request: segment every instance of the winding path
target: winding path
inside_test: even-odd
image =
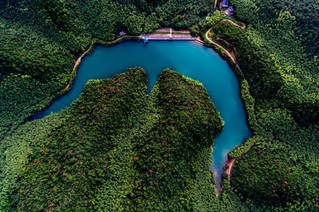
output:
[[[228,19],[222,19],[215,24],[205,33],[205,37],[208,41],[208,42],[221,49],[232,61],[236,66],[239,71],[242,72],[242,71],[236,59],[236,56],[230,53],[229,50],[228,50],[215,41],[213,40],[209,37],[209,32],[210,34],[211,30],[218,26],[220,24],[224,22],[228,22],[233,25],[241,28],[242,29],[246,29],[246,24],[244,23],[240,23],[240,24]]]
[[[80,64],[83,57],[92,49],[92,44],[81,56],[77,59],[73,68],[73,70],[76,70],[77,68]]]
[[[76,71],[76,70],[80,64],[83,57],[92,49],[93,45],[91,44],[89,48],[76,60],[74,65],[72,71],[71,75],[75,75]],[[62,91],[62,93],[64,93],[69,90],[71,85],[73,81],[73,78],[71,78],[69,82],[66,86]]]
[[[231,175],[234,164],[236,160],[236,158],[234,159],[228,160],[226,164],[227,168],[224,172],[228,177],[228,178],[229,183],[231,179]]]
[[[122,39],[127,38],[135,38],[140,39],[143,37],[139,36],[134,36],[126,35],[121,37],[120,37],[112,41],[107,42],[108,45],[112,45],[117,43],[121,41]]]
[[[220,24],[224,22],[228,22],[234,25],[243,29],[246,29],[246,25],[245,23],[237,22],[227,19],[223,18],[225,19],[223,19],[219,21],[215,24],[205,33],[205,37],[208,41],[208,42],[221,49],[232,61],[236,66],[239,71],[242,72],[242,71],[236,59],[235,55],[231,54],[228,50],[216,42],[212,40],[209,36],[210,31]],[[93,42],[88,49],[76,60],[72,70],[72,74],[75,74],[76,70],[80,64],[82,59],[93,47]],[[126,35],[122,37],[121,37],[109,42],[107,42],[108,45],[112,45],[116,43],[121,41],[122,39],[131,37],[132,38],[141,38],[141,36],[130,36]],[[62,91],[63,93],[69,90],[73,79],[70,80],[70,81]],[[202,43],[203,42],[199,39],[197,38],[193,40],[195,40]]]
[[[228,22],[233,25],[238,27],[244,30],[246,29],[246,25],[245,23],[237,22],[234,21],[229,19],[224,18],[216,23],[210,28],[208,30],[205,34],[205,37],[208,42],[212,44],[216,47],[221,49],[232,61],[235,65],[238,70],[243,74],[243,73],[236,59],[236,55],[231,53],[228,49],[225,48],[215,41],[213,40],[209,37],[209,32],[210,34],[211,30],[218,26],[220,24],[224,22]],[[236,160],[237,159],[233,159],[229,161],[227,161],[227,168],[224,172],[228,177],[228,178],[229,183],[231,179],[231,175],[234,164]],[[216,187],[216,195],[219,196],[222,189],[221,187],[219,188]],[[217,173],[214,173],[213,176],[215,179],[215,174]]]

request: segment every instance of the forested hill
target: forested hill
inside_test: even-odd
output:
[[[220,11],[216,11],[206,19],[213,6],[213,0],[0,0],[0,210],[16,210],[27,211],[76,209],[81,210],[102,209],[153,211],[159,210],[184,211],[319,211],[319,38],[319,0],[230,0],[235,9],[235,19],[247,23],[247,28],[243,29],[228,21],[218,22],[222,19],[232,19]],[[48,105],[50,101],[64,92],[74,77],[73,65],[77,57],[93,44],[114,40],[121,31],[134,35],[153,30],[161,26],[170,26],[176,28],[190,28],[194,34],[203,35],[210,29],[209,38],[234,54],[242,72],[237,75],[241,85],[241,95],[247,111],[249,124],[254,136],[241,146],[230,153],[230,157],[236,160],[230,179],[224,177],[223,190],[218,200],[213,192],[213,183],[208,171],[211,140],[220,130],[220,120],[204,89],[195,82],[170,71],[165,70],[150,97],[146,97],[146,78],[143,70],[135,69],[109,80],[91,81],[80,98],[68,110],[37,121],[25,123],[25,119]],[[224,55],[218,47],[216,51]]]
[[[236,5],[237,12],[237,18],[244,20],[251,24],[255,26],[262,24],[265,26],[270,26],[278,15],[286,11],[290,13],[292,16],[290,20],[287,18],[281,21],[286,22],[295,22],[294,28],[296,39],[301,41],[303,48],[309,57],[318,56],[319,52],[319,4],[318,0],[248,0],[244,1],[241,0],[232,2]],[[277,37],[278,39],[282,39],[281,37]]]
[[[319,140],[319,74],[318,45],[319,1],[306,0],[302,1],[277,0],[237,0],[231,1],[234,6],[236,19],[244,22],[248,25],[245,30],[226,21],[222,22],[211,30],[210,38],[229,50],[235,55],[243,73],[240,77],[242,88],[242,94],[248,114],[249,124],[253,132],[254,136],[243,145],[230,153],[230,157],[236,159],[230,182],[229,192],[234,192],[242,201],[249,211],[319,211]],[[217,11],[202,27],[204,32],[211,26],[226,17]],[[225,188],[229,185],[225,180]]]
[[[263,99],[274,98],[281,101],[276,102],[291,110],[295,119],[300,125],[307,126],[313,123],[318,123],[319,117],[319,95],[318,91],[319,83],[319,66],[318,53],[319,31],[318,27],[319,19],[319,2],[310,0],[308,1],[292,1],[273,1],[251,0],[238,0],[233,2],[237,9],[236,16],[249,24],[246,35],[242,35],[241,43],[237,43],[241,52],[238,53],[238,59],[246,70],[246,78],[249,82],[253,96]],[[239,30],[232,30],[235,33]]]
[[[122,30],[132,35],[139,34],[143,32],[150,32],[161,26],[171,26],[177,28],[186,28],[198,22],[201,17],[205,17],[212,7],[211,0],[188,0],[184,1],[178,0],[164,0],[160,1],[142,0],[73,0],[69,1],[43,0],[23,0],[17,1],[9,0],[5,0],[0,3],[0,7],[2,11],[1,17],[21,26],[29,26],[38,33],[63,47],[73,51],[78,51],[82,47],[87,46],[92,38],[96,38],[106,40],[112,40]]]
[[[27,123],[19,128],[16,133],[2,141],[1,150],[6,146],[6,154],[1,156],[0,171],[0,210],[13,211],[125,211],[159,211],[208,210],[217,207],[212,178],[208,170],[211,160],[211,142],[221,130],[222,124],[219,114],[202,85],[169,70],[163,70],[149,97],[147,93],[146,73],[140,68],[135,68],[110,79],[89,81],[83,93],[69,109],[37,121]]]

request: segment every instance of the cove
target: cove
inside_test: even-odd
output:
[[[148,79],[148,91],[150,91],[155,83],[158,75],[163,69],[168,68],[172,69],[190,78],[197,80],[203,84],[225,122],[223,130],[215,140],[212,157],[213,157],[213,163],[211,169],[215,174],[216,185],[220,185],[221,175],[223,167],[226,161],[228,152],[230,151],[247,139],[251,134],[246,122],[246,114],[240,97],[239,86],[236,76],[225,61],[216,53],[211,49],[198,44],[194,42],[184,41],[151,41],[146,45],[141,42],[131,41],[126,41],[111,47],[106,47],[98,46],[91,55],[84,57],[78,69],[76,77],[73,86],[70,91],[58,98],[49,106],[44,110],[33,117],[33,119],[38,119],[44,117],[52,112],[56,112],[69,106],[80,95],[84,88],[87,81],[91,79],[98,79],[109,78],[124,71],[128,68],[136,66],[141,66],[146,70]]]

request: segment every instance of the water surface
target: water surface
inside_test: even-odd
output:
[[[165,68],[169,68],[177,71],[186,76],[201,82],[207,90],[209,95],[220,113],[225,123],[223,130],[215,140],[213,154],[213,163],[211,169],[217,173],[217,184],[219,184],[221,172],[227,158],[227,153],[240,144],[251,135],[247,125],[245,111],[240,96],[239,87],[238,82],[233,72],[224,60],[216,53],[211,49],[205,47],[194,42],[184,41],[151,41],[146,45],[141,42],[131,41],[127,41],[111,47],[96,47],[92,55],[84,57],[80,66],[72,89],[67,93],[56,100],[46,109],[34,117],[36,119],[44,117],[52,112],[56,112],[69,106],[82,92],[87,81],[91,79],[98,79],[109,78],[124,71],[129,67],[140,66],[146,70],[148,79],[148,90],[150,91],[157,79],[158,74]]]

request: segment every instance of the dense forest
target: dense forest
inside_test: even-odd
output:
[[[319,141],[319,74],[318,45],[319,1],[278,1],[238,0],[232,2],[236,9],[236,18],[247,23],[249,27],[245,30],[228,22],[221,22],[210,32],[210,37],[235,54],[243,73],[237,72],[242,86],[242,95],[249,117],[249,124],[255,136],[231,153],[229,157],[237,159],[232,173],[230,185],[231,191],[237,194],[249,210],[270,210],[315,211],[319,210]],[[209,27],[228,17],[217,12],[208,21],[200,24],[204,33]]]
[[[0,6],[0,211],[81,210],[170,211],[319,211],[319,41],[319,0],[230,0],[235,9],[235,19],[248,24],[245,30],[228,22],[222,22],[212,29],[209,36],[225,48],[232,50],[242,71],[238,70],[220,49],[214,48],[232,65],[241,85],[241,94],[247,111],[249,126],[255,135],[228,155],[236,160],[230,181],[224,179],[222,192],[218,199],[214,193],[214,183],[207,168],[210,163],[211,141],[221,129],[221,120],[202,86],[171,71],[164,71],[150,95],[146,96],[146,81],[145,72],[139,68],[131,69],[126,73],[111,79],[89,82],[81,96],[70,108],[37,121],[27,122],[28,117],[47,106],[52,100],[63,93],[74,76],[73,67],[75,59],[92,45],[116,39],[121,31],[134,35],[150,32],[160,27],[188,28],[195,34],[203,37],[208,29],[226,17],[220,10],[212,12],[213,0],[1,0]],[[212,13],[210,17],[205,18],[208,13]]]
[[[169,209],[174,211],[200,209],[205,205],[208,210],[215,195],[211,176],[207,169],[211,162],[211,140],[221,131],[222,123],[218,113],[202,85],[169,70],[163,72],[148,98],[147,91],[146,73],[141,68],[135,68],[108,80],[90,81],[77,101],[68,109],[40,120],[27,123],[18,129],[16,133],[1,141],[8,146],[0,173],[6,174],[0,184],[1,192],[1,208],[7,210],[31,211],[52,210],[64,211],[68,209],[79,211],[87,209],[108,211],[131,210],[151,211]]]
[[[46,105],[63,90],[71,78],[73,61],[91,44],[93,40],[103,42],[115,39],[120,30],[133,35],[139,34],[143,32],[150,32],[160,26],[188,27],[195,23],[211,9],[210,1],[206,0],[197,1],[193,0],[188,0],[181,5],[179,0],[161,1],[110,0],[101,1],[97,0],[70,1],[42,0],[2,0],[0,4],[0,41],[1,45],[0,50],[0,98],[2,103],[0,107],[0,137],[4,138],[5,133],[14,129],[26,118]]]

